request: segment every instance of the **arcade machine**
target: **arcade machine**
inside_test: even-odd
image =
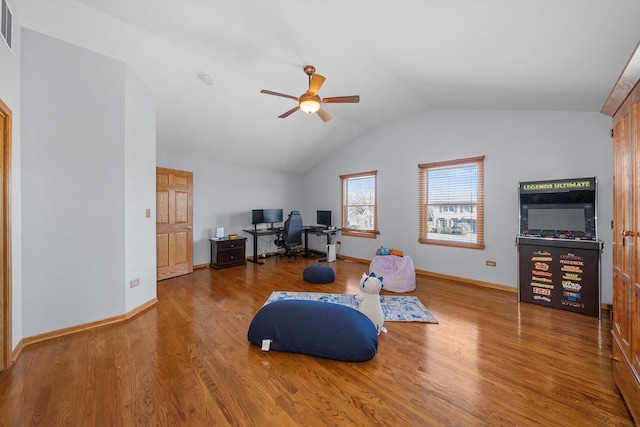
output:
[[[519,187],[520,217],[520,229],[516,241],[518,249],[518,300],[522,301],[600,317],[600,261],[603,244],[597,237],[596,194],[596,177],[575,179],[527,182],[520,182]]]

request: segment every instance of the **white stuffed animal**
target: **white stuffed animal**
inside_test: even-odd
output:
[[[383,327],[384,321],[384,314],[381,305],[379,293],[383,285],[383,277],[376,277],[375,273],[372,272],[368,277],[364,272],[360,281],[360,288],[361,294],[355,296],[355,298],[359,303],[358,310],[367,316],[374,324],[378,333],[388,331]]]

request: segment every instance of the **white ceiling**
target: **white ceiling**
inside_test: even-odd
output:
[[[338,0],[244,1],[188,0],[15,0],[18,20],[22,26],[124,61],[154,90],[157,108],[157,149],[160,153],[302,173],[361,133],[388,122],[429,110],[547,110],[599,112],[640,38],[640,0]],[[298,96],[307,89],[307,77],[301,69],[311,63],[326,79],[319,96],[361,95],[360,104],[325,104],[324,109],[334,118],[329,123],[299,111],[284,119],[276,117],[296,105],[295,100],[260,94],[261,88]],[[214,85],[205,85],[198,75],[204,72],[213,76]]]

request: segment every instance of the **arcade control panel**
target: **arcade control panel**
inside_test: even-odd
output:
[[[528,230],[524,229],[520,234],[521,236],[526,237],[553,238],[562,239],[585,240],[596,240],[596,238],[593,234],[586,232],[579,231],[559,230]]]

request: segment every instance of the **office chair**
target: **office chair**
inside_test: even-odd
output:
[[[280,248],[286,249],[285,250],[284,256],[288,256],[290,263],[292,260],[292,256],[294,256],[291,250],[302,246],[302,241],[303,223],[301,215],[299,211],[291,211],[287,220],[285,221],[282,233],[276,240],[276,245]]]

